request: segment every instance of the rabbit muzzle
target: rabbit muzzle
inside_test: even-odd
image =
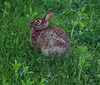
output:
[[[34,24],[30,23],[29,26],[31,28],[34,30],[38,30],[40,28],[35,27]]]

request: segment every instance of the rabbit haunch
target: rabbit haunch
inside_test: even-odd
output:
[[[66,49],[68,47],[66,43],[67,43],[67,41],[66,38],[64,38],[65,36],[62,32],[65,32],[59,28],[55,29],[55,27],[52,26],[51,27],[48,27],[48,29],[46,29],[47,30],[40,34],[41,37],[39,37],[40,39],[37,40],[39,40],[42,39],[43,36],[46,39],[47,45],[46,45],[45,49],[42,50],[41,48],[42,54],[46,55],[46,56],[49,56],[53,54],[57,54],[57,55],[60,55],[63,54],[66,50],[69,50],[69,48],[68,49]],[[57,34],[56,31],[57,31]],[[58,33],[59,30],[59,33]],[[66,36],[67,37],[67,36]],[[45,40],[44,41],[45,41]],[[39,41],[38,41],[39,42]],[[39,43],[40,44],[40,43]],[[63,44],[63,45],[62,45]]]
[[[31,41],[34,46],[38,48],[36,49],[40,50],[38,51],[47,56],[53,56],[51,55],[56,54],[57,56],[61,56],[61,53],[62,55],[65,51],[68,55],[69,58],[70,54],[70,46],[71,48],[70,40],[65,31],[62,29],[58,27],[54,26],[48,26],[49,21],[52,17],[53,16],[53,12],[52,10],[48,12],[44,18],[39,18],[35,20],[33,20],[29,25],[31,29],[32,27],[31,34]]]

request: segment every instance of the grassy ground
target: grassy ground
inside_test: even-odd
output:
[[[100,4],[99,0],[4,0],[0,1],[0,85],[100,85],[100,7],[99,9]],[[56,57],[49,58],[45,56],[43,58],[42,56],[38,54],[37,50],[33,48],[30,42],[30,33],[29,22],[40,17],[44,17],[47,12],[52,9],[54,10],[54,15],[52,19],[49,24],[52,25],[60,27],[66,31],[71,40],[71,54],[70,58],[65,58],[67,57],[63,56],[59,58],[54,58]]]

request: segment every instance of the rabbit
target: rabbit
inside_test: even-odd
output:
[[[46,56],[51,57],[53,55],[58,56],[56,57],[60,57],[62,54],[66,53],[69,58],[70,56],[70,49],[71,47],[70,40],[65,31],[62,29],[58,27],[54,26],[48,26],[49,22],[51,19],[53,15],[53,10],[50,10],[45,16],[44,18],[39,18],[35,20],[33,20],[33,21],[29,23],[29,27],[32,28],[31,32],[31,36],[30,38],[32,45],[36,47],[41,54]]]

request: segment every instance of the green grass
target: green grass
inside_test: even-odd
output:
[[[99,9],[100,4],[99,0],[27,0],[3,0],[1,1],[0,2],[0,85],[100,85],[100,7]],[[63,56],[59,58],[54,58],[56,57],[49,58],[45,56],[40,56],[42,55],[38,54],[37,49],[33,48],[30,42],[30,32],[29,23],[33,20],[39,18],[44,17],[47,12],[52,9],[54,10],[54,14],[52,19],[48,25],[52,25],[60,27],[66,31],[71,40],[71,54],[70,58]]]

